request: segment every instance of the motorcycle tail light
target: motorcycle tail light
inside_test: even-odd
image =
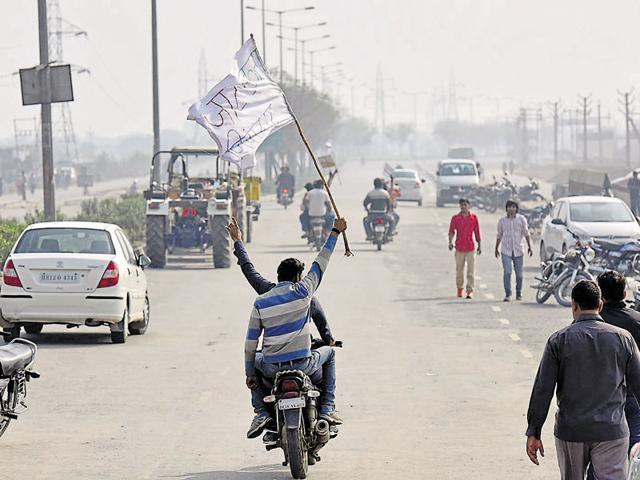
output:
[[[284,380],[281,384],[281,390],[284,392],[289,392],[293,391],[297,392],[299,390],[298,383],[294,380]]]
[[[3,278],[4,284],[11,286],[18,287],[22,287],[22,284],[14,266],[13,262],[10,258],[6,263],[3,270]]]
[[[283,193],[288,193],[289,190],[285,188],[281,191],[283,191]]]
[[[375,223],[382,224],[386,221],[383,219],[375,219]]]

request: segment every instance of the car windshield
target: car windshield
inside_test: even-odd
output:
[[[594,202],[592,203],[572,203],[570,206],[570,219],[575,222],[633,222],[634,218],[624,204],[617,202]]]
[[[441,164],[440,173],[441,176],[472,176],[476,175],[476,170],[475,165],[467,163],[447,163],[442,165]]]
[[[29,230],[24,233],[15,250],[16,254],[27,253],[62,253],[85,254],[114,254],[115,252],[109,233],[103,230],[77,228],[44,228]]]
[[[393,177],[396,178],[416,178],[416,173],[412,171],[394,171],[393,173]]]

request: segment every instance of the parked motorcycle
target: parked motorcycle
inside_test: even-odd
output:
[[[553,208],[554,204],[550,202],[545,205],[538,206],[533,208],[520,208],[519,213],[523,215],[527,220],[530,231],[534,232],[538,232],[541,230],[544,220],[550,213]]]
[[[310,229],[307,235],[308,242],[314,246],[319,252],[326,241],[325,220],[324,216],[312,216],[309,223],[310,225]]]
[[[626,242],[619,242],[603,240],[594,240],[592,246],[597,255],[591,265],[591,270],[598,273],[601,273],[608,270],[613,270],[617,271],[626,277],[632,277],[640,274],[640,241],[634,240]]]
[[[538,192],[539,185],[536,181],[529,177],[529,183],[526,185],[517,188],[517,195],[520,201],[544,201],[545,197]]]
[[[558,280],[563,274],[566,269],[565,256],[563,255],[556,255],[551,259],[541,264],[541,273],[539,277],[536,277],[538,284],[531,286],[536,289],[536,299],[537,303],[542,304],[546,302],[552,295],[557,285]]]
[[[25,401],[27,394],[26,383],[41,376],[31,369],[38,348],[34,343],[24,339],[17,338],[11,341],[8,345],[0,347],[0,438],[4,433],[12,420],[17,420],[19,415],[23,413],[27,408]],[[0,332],[3,336],[8,337],[8,333]]]
[[[382,250],[382,245],[392,240],[391,231],[390,233],[391,227],[387,214],[383,213],[378,214],[373,212],[367,216],[370,226],[370,230],[373,235],[372,241],[374,245],[376,245],[378,251]]]
[[[565,256],[564,260],[566,267],[562,275],[558,278],[554,292],[555,300],[561,305],[567,307],[571,305],[571,292],[576,283],[582,280],[594,280],[594,276],[590,272],[590,263],[595,257],[595,251],[589,246],[578,242],[573,249],[569,250]]]

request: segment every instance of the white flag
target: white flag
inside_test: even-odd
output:
[[[236,54],[232,72],[210,90],[207,95],[189,108],[187,120],[194,120],[204,128],[215,141],[219,148],[221,158],[238,165],[242,168],[249,168],[255,165],[255,154],[257,149],[269,135],[293,121],[283,93],[277,83],[270,77],[257,49],[252,36]]]

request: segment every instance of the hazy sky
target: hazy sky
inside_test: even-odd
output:
[[[284,14],[284,23],[293,26],[326,21],[328,26],[300,33],[300,38],[328,33],[332,38],[315,43],[315,47],[336,45],[336,50],[315,54],[315,66],[342,61],[345,74],[357,85],[354,103],[357,111],[370,115],[374,106],[372,94],[378,65],[382,68],[386,80],[388,121],[413,119],[411,97],[401,92],[431,92],[418,100],[419,123],[430,117],[431,94],[441,94],[453,69],[457,78],[460,116],[469,116],[468,97],[472,97],[475,116],[496,114],[496,98],[507,98],[500,103],[501,116],[519,105],[562,98],[566,107],[575,109],[578,94],[591,94],[616,115],[616,91],[640,83],[637,31],[640,20],[640,3],[635,0],[529,0],[266,0],[266,7],[276,9],[314,5],[316,10]],[[76,132],[110,136],[131,133],[151,132],[150,0],[59,0],[64,18],[88,31],[88,38],[64,37],[64,61],[90,68],[91,74],[74,76],[75,102],[71,105]],[[239,0],[158,0],[161,114],[161,128],[185,129],[187,107],[197,94],[198,60],[204,48],[212,85],[225,74],[240,40]],[[38,63],[36,0],[0,0],[0,138],[13,135],[13,118],[38,115],[39,107],[21,107],[19,81],[12,73]],[[253,32],[260,47],[262,34],[259,12],[245,11],[245,33]],[[267,64],[278,65],[276,30],[267,26]],[[285,43],[285,69],[293,71],[292,42]],[[350,107],[349,88],[343,86],[341,91],[345,104]],[[259,6],[261,0],[245,0],[245,4]],[[277,17],[269,13],[267,21],[277,22]]]

